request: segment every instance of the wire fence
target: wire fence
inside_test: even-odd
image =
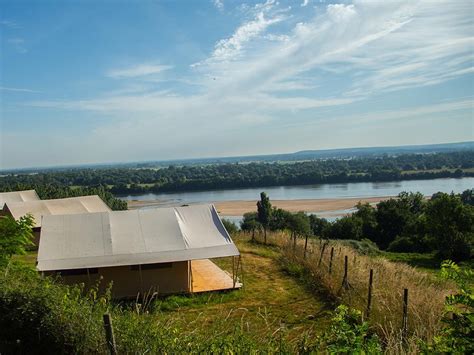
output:
[[[440,329],[445,297],[453,291],[453,285],[430,274],[419,270],[406,264],[391,262],[382,257],[374,257],[359,254],[353,249],[335,241],[311,240],[298,239],[295,244],[288,234],[282,232],[269,235],[268,242],[281,248],[284,261],[302,266],[311,276],[314,282],[325,289],[336,301],[361,311],[364,319],[377,329],[385,343],[386,347],[394,352],[407,352],[416,351],[418,339],[431,340]]]

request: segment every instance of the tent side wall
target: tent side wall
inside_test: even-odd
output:
[[[190,284],[189,261],[179,262],[141,265],[109,267],[97,268],[84,269],[78,270],[67,270],[62,273],[61,278],[64,283],[71,285],[80,283],[84,283],[87,290],[97,284],[101,278],[99,289],[103,293],[112,281],[112,298],[135,298],[139,293],[142,294],[157,292],[161,294],[182,293],[190,291],[189,284]],[[53,271],[51,272],[45,272],[45,275],[54,275],[57,273]]]

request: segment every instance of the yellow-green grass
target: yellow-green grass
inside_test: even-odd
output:
[[[277,336],[282,328],[282,338],[294,346],[306,336],[310,339],[315,339],[328,325],[330,317],[331,305],[324,299],[307,289],[305,285],[283,271],[280,262],[281,254],[277,248],[264,246],[250,242],[248,237],[236,236],[235,241],[242,255],[244,288],[240,290],[223,293],[210,293],[193,296],[183,296],[170,298],[177,304],[185,304],[168,311],[161,311],[159,319],[173,321],[183,332],[201,332],[206,333],[210,327],[220,327],[223,333],[232,328],[239,327],[256,339],[263,339],[273,334]],[[225,270],[232,273],[232,262],[230,258],[212,260]],[[170,309],[169,298],[157,302],[158,308]],[[192,299],[183,302],[183,298]],[[166,306],[160,308],[160,302]]]

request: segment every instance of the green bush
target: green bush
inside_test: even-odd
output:
[[[99,351],[102,338],[101,318],[107,307],[107,300],[103,298],[91,299],[83,296],[81,287],[69,287],[58,285],[50,278],[41,278],[36,271],[26,267],[13,265],[8,269],[0,269],[0,353],[28,352],[43,353],[61,353],[94,352]]]
[[[369,330],[369,326],[367,322],[362,321],[361,312],[343,305],[340,305],[336,310],[330,328],[320,338],[314,350],[320,351],[324,349],[331,354],[378,354],[382,353],[382,349],[381,344],[377,336]]]
[[[434,339],[434,343],[428,345],[424,344],[424,353],[431,353],[462,354],[474,354],[474,297],[473,280],[474,274],[471,269],[462,269],[453,262],[449,261],[445,261],[442,265],[441,274],[444,278],[455,281],[458,287],[458,293],[446,297],[445,306],[445,314],[443,319],[445,326],[440,333]]]
[[[227,219],[222,219],[222,222],[225,228],[230,235],[237,233],[239,230],[238,226],[233,222]]]

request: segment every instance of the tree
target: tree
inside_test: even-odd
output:
[[[462,260],[470,258],[471,254],[471,250],[474,240],[474,207],[469,205],[463,204],[459,196],[452,194],[440,193],[428,203],[426,211],[426,232],[433,242],[438,252],[439,256],[445,259],[458,260]]]
[[[326,219],[317,217],[316,215],[312,214],[310,215],[309,216],[309,220],[311,231],[314,236],[317,236],[322,237],[329,225],[329,223]]]
[[[272,205],[271,205],[269,197],[267,196],[265,192],[261,192],[260,196],[261,200],[257,202],[257,208],[258,220],[259,222],[262,226],[264,230],[264,239],[265,245],[267,242],[267,229],[269,225],[271,219],[272,211]]]
[[[273,208],[270,222],[269,227],[270,230],[281,230],[290,229],[289,222],[291,218],[291,212],[288,211],[283,209],[277,208]]]
[[[242,231],[248,232],[252,232],[252,241],[256,240],[255,239],[255,231],[259,229],[260,229],[260,224],[258,221],[258,216],[256,212],[248,212],[243,215],[243,219],[240,224],[240,227]]]
[[[296,240],[297,236],[303,236],[307,237],[311,232],[309,217],[303,212],[300,212],[289,215],[291,216],[288,221],[288,227],[292,234],[294,248],[296,248]]]
[[[386,249],[388,245],[404,232],[411,216],[410,211],[405,204],[394,199],[390,199],[385,201],[381,201],[377,206],[376,214],[377,228],[377,232],[373,239],[381,249]]]
[[[4,266],[7,265],[12,255],[17,254],[24,254],[26,247],[34,245],[32,240],[33,236],[32,229],[34,225],[34,218],[29,214],[22,217],[17,221],[10,216],[0,217],[0,266]]]
[[[467,189],[461,193],[461,200],[464,204],[468,204],[472,206],[474,206],[474,189]]]
[[[225,228],[230,235],[234,234],[238,232],[238,227],[233,221],[226,219],[222,219],[222,222]]]

